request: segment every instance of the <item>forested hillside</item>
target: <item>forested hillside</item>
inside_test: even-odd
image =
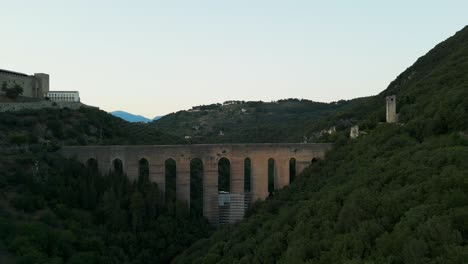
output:
[[[391,82],[386,90],[382,91],[379,95],[352,100],[350,104],[336,111],[317,122],[310,122],[304,129],[306,133],[338,123],[343,120],[361,121],[361,127],[365,129],[374,127],[377,122],[385,121],[385,108],[381,106],[385,103],[385,96],[397,94],[397,110],[400,114],[400,122],[408,123],[412,126],[423,126],[422,133],[430,133],[438,123],[442,125],[443,132],[449,129],[459,129],[464,126],[466,118],[466,108],[468,101],[466,94],[468,80],[466,76],[468,71],[466,61],[468,34],[467,26],[454,36],[439,44],[424,56],[418,59],[414,64],[399,75],[395,80]]]
[[[94,164],[82,164],[62,157],[55,152],[63,144],[173,144],[180,143],[177,137],[168,135],[148,126],[128,123],[99,110],[82,108],[78,111],[66,109],[48,109],[0,114],[0,211],[0,246],[0,259],[4,259],[4,249],[14,256],[17,263],[38,263],[42,264],[63,263],[167,263],[177,254],[198,239],[210,234],[211,228],[200,212],[188,210],[185,204],[164,202],[164,197],[156,184],[150,182],[148,168],[142,170],[137,181],[131,182],[123,172],[118,170],[104,174],[99,172]],[[168,172],[174,177],[175,167]]]
[[[399,263],[465,263],[468,258],[468,103],[468,26],[455,35],[437,46],[400,75],[378,96],[361,99],[357,103],[339,111],[321,122],[330,125],[338,120],[354,118],[367,133],[354,141],[346,138],[343,133],[337,137],[336,146],[325,159],[304,171],[297,181],[250,212],[248,218],[239,224],[222,228],[209,238],[197,242],[176,259],[176,263]],[[400,124],[383,124],[385,95],[396,94],[400,116]]]
[[[52,109],[26,110],[15,112],[0,112],[0,145],[7,146],[31,146],[45,144],[58,146],[61,145],[84,145],[147,144],[179,144],[184,143],[181,138],[162,132],[156,128],[137,123],[130,123],[95,108],[81,108],[77,110],[66,109]]]
[[[217,104],[198,106],[186,111],[181,111],[167,115],[158,120],[151,123],[150,125],[168,133],[183,137],[187,136],[191,137],[187,142],[194,143],[251,143],[304,142],[304,135],[309,140],[314,140],[313,133],[318,131],[304,131],[305,124],[312,123],[353,103],[353,100],[328,103],[322,103],[301,99],[286,99],[274,102],[248,101],[229,101],[222,104]],[[350,125],[352,120],[342,120],[339,125]]]
[[[65,159],[52,153],[37,152],[12,155],[0,159],[1,166],[8,170],[0,172],[0,238],[10,252],[15,255],[19,263],[39,263],[43,264],[58,263],[167,263],[177,254],[197,240],[210,234],[211,228],[205,219],[198,212],[189,212],[185,204],[173,203],[165,203],[157,185],[149,181],[148,174],[143,172],[137,181],[132,182],[120,170],[103,175],[93,165],[85,166],[75,161]]]

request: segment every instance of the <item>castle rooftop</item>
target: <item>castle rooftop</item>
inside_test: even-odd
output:
[[[0,73],[5,73],[17,75],[24,76],[30,76],[24,73],[17,72],[1,69],[0,68]]]

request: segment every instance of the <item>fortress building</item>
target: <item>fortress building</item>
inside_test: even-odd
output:
[[[0,86],[6,83],[7,87],[10,88],[17,84],[23,88],[23,96],[27,97],[40,98],[44,98],[49,91],[49,75],[42,73],[36,73],[33,75],[29,75],[22,73],[0,69]],[[4,93],[1,90],[0,93]]]

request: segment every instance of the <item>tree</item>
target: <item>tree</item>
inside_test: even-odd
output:
[[[130,208],[131,212],[131,218],[133,231],[135,232],[140,229],[143,225],[144,218],[145,214],[145,205],[144,200],[141,194],[137,189],[133,194],[131,198]]]
[[[107,222],[108,226],[113,230],[119,230],[125,227],[126,223],[126,216],[125,212],[121,209],[119,204],[120,202],[117,196],[112,188],[104,193],[100,204],[98,210],[98,214],[100,218],[100,221],[104,223]]]
[[[3,82],[2,86],[2,90],[8,98],[12,99],[16,99],[19,95],[23,94],[23,89],[20,85],[16,84],[11,88],[8,88],[6,82]]]

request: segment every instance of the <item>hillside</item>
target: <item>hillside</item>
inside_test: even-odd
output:
[[[409,125],[421,128],[419,138],[425,133],[430,134],[437,122],[445,125],[442,132],[455,129],[464,129],[466,117],[466,108],[468,101],[466,96],[467,80],[466,76],[468,69],[466,60],[468,35],[468,27],[466,27],[452,37],[439,44],[425,55],[418,59],[414,64],[399,75],[395,80],[391,82],[386,90],[382,91],[379,95],[352,100],[352,103],[317,122],[309,122],[304,130],[308,133],[312,131],[335,124],[341,120],[353,120],[362,121],[363,128],[373,127],[376,123],[385,121],[385,108],[381,106],[385,103],[385,96],[397,94],[397,110],[400,114],[400,121]]]
[[[146,125],[129,123],[98,110],[82,108],[78,111],[67,109],[43,109],[39,111],[26,111],[0,114],[0,228],[0,259],[7,261],[14,259],[16,263],[52,264],[67,263],[167,263],[176,255],[195,241],[210,234],[211,228],[204,218],[181,203],[165,203],[157,185],[149,181],[149,170],[140,171],[140,178],[131,182],[121,170],[101,174],[93,164],[84,165],[74,160],[66,160],[55,151],[63,144],[71,145],[80,144],[175,144],[180,143],[177,137],[168,135]],[[169,173],[175,174],[175,167]]]
[[[150,125],[168,133],[182,137],[189,136],[192,143],[250,143],[303,142],[306,135],[308,140],[313,133],[304,133],[304,123],[312,123],[351,104],[353,101],[342,101],[331,103],[320,103],[307,100],[287,99],[274,102],[230,101],[220,104],[198,106],[186,111],[181,111],[167,115],[158,120],[151,123]],[[344,123],[350,123],[350,120],[344,120]]]
[[[203,217],[191,211],[183,203],[165,203],[157,185],[149,181],[148,171],[142,172],[137,180],[131,182],[126,175],[118,170],[102,174],[92,164],[84,165],[76,161],[67,159],[43,149],[37,149],[33,152],[27,151],[6,154],[1,149],[0,166],[5,169],[0,172],[0,238],[10,254],[14,256],[18,263],[44,264],[67,263],[85,264],[112,263],[167,263],[177,254],[197,240],[211,234],[211,227]],[[0,252],[1,258],[12,259],[9,255]]]
[[[148,126],[144,124],[130,123],[108,114],[103,111],[91,108],[82,108],[77,111],[66,109],[53,109],[27,110],[16,112],[4,112],[0,113],[0,146],[9,146],[14,145],[18,146],[48,144],[57,146],[64,145],[95,145],[104,144],[108,145],[123,144],[179,144],[184,142],[179,138],[162,132],[156,128]]]
[[[347,138],[344,131],[338,132],[335,149],[328,154],[327,159],[316,164],[304,171],[296,182],[251,210],[247,219],[236,225],[223,227],[210,237],[196,243],[176,259],[175,263],[413,263],[465,263],[468,258],[468,156],[468,62],[468,26],[438,45],[401,74],[380,95],[361,99],[320,121],[321,125],[332,125],[342,119],[355,119],[368,134],[354,141]],[[401,124],[383,124],[385,95],[396,94]]]

